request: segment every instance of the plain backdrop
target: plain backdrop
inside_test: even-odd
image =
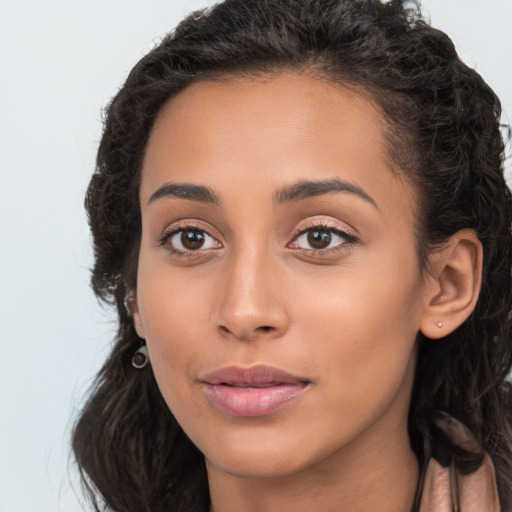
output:
[[[213,3],[205,0],[0,0],[0,453],[0,512],[77,512],[84,509],[73,490],[76,475],[69,454],[69,431],[84,395],[107,354],[115,331],[115,321],[111,311],[100,308],[88,286],[92,254],[83,203],[84,192],[94,166],[95,151],[101,132],[101,110],[122,83],[133,64],[188,12]],[[504,123],[512,119],[512,0],[423,0],[423,5],[434,25],[446,31],[453,38],[462,57],[469,65],[476,67],[501,98],[505,110]]]

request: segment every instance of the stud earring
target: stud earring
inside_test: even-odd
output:
[[[132,366],[137,369],[142,369],[148,364],[149,360],[148,350],[146,345],[143,345],[135,352],[132,358]]]
[[[437,322],[437,324],[438,328],[442,328],[442,324],[443,326],[442,322]]]

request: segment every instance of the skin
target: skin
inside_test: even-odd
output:
[[[205,455],[213,512],[289,512],[357,510],[408,511],[411,507],[418,478],[418,463],[408,443],[407,414],[415,366],[417,333],[421,330],[432,337],[444,336],[468,316],[478,295],[478,245],[471,233],[460,234],[435,260],[436,278],[426,278],[419,265],[414,237],[415,195],[410,185],[391,166],[384,134],[387,127],[379,110],[363,96],[306,75],[284,74],[251,80],[239,78],[194,83],[165,105],[152,131],[143,166],[140,194],[143,227],[138,270],[138,283],[131,306],[138,334],[146,339],[152,367],[163,397],[185,432]],[[308,380],[307,390],[274,413],[256,418],[236,417],[219,410],[206,395],[201,378],[209,372],[231,365],[246,367],[267,364]],[[303,180],[324,181],[337,179],[356,187],[368,197],[345,191],[327,193],[280,204],[275,192]],[[169,195],[149,199],[169,183],[187,183],[209,187],[219,200],[217,204]],[[161,240],[170,232],[194,228],[205,234],[205,245],[183,255],[179,235]],[[297,234],[319,225],[333,238],[329,248],[312,250],[306,235]],[[349,234],[339,237],[331,229]]]

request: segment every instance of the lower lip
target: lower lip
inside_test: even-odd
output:
[[[206,384],[206,391],[216,407],[222,411],[234,416],[256,417],[268,415],[279,409],[303,393],[306,387],[305,385],[287,383],[287,384],[276,385],[265,387],[238,387],[219,384]]]

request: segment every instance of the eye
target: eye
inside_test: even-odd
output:
[[[221,246],[220,242],[204,231],[196,228],[184,228],[172,231],[164,236],[160,242],[162,246],[165,245],[174,253],[188,253],[211,249],[220,248]]]
[[[338,229],[324,226],[316,226],[301,232],[289,245],[290,248],[297,249],[301,249],[313,251],[328,251],[332,249],[336,249],[348,243],[352,243],[355,241],[355,237]]]

